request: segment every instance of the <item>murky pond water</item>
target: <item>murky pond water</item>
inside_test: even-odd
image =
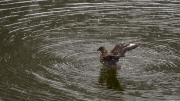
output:
[[[99,101],[109,100],[128,101],[158,101],[156,100],[176,101],[180,101],[180,25],[180,1],[176,0],[169,1],[165,0],[92,0],[42,0],[4,0],[0,2],[0,101],[20,101],[18,100],[39,101],[43,100],[46,101],[88,100]],[[105,46],[110,51],[116,45],[122,43],[142,43],[140,47],[132,51],[126,53],[126,57],[120,59],[119,63],[123,69],[108,69],[99,62],[99,57],[100,53],[96,51],[100,46]]]

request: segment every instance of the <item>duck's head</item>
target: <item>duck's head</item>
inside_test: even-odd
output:
[[[104,46],[100,46],[102,47],[98,47],[100,48],[96,51],[101,51],[101,53],[107,52],[107,50]]]

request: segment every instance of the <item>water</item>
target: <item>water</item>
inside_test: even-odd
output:
[[[54,100],[58,101],[75,100],[81,101],[91,100],[95,101],[108,100],[130,101],[134,100],[139,101],[158,101],[156,100],[176,101],[180,101],[180,40],[180,23],[180,2],[176,0],[166,1],[168,0],[150,0],[146,1],[136,0],[75,0],[68,1],[51,0],[25,0],[4,0],[0,2],[0,101],[17,101],[22,100],[35,101],[39,101],[43,100],[48,101]],[[114,46],[121,43],[142,43],[140,47],[126,53],[126,57],[120,59],[119,63],[123,69],[108,69],[99,62],[99,57],[100,53],[96,51],[100,46],[105,46],[110,52]]]

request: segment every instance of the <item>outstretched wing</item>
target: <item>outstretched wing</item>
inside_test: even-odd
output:
[[[126,51],[130,51],[130,50],[134,49],[140,45],[141,44],[119,44],[121,45],[116,45],[112,51],[110,52],[113,53],[114,55],[118,55],[122,57],[123,57]]]
[[[125,54],[125,48],[124,47],[128,45],[126,44],[119,44],[121,45],[116,45],[112,51],[110,52],[113,53],[115,55],[121,55]]]
[[[124,48],[126,49],[124,50],[129,51],[138,47],[139,46],[141,45],[139,44],[130,44]]]

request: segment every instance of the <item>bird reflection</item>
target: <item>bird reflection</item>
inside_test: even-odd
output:
[[[123,90],[118,80],[116,75],[117,73],[117,69],[115,68],[106,68],[104,67],[100,69],[99,84],[102,86],[106,86],[107,89],[112,89],[118,91],[123,91]]]

